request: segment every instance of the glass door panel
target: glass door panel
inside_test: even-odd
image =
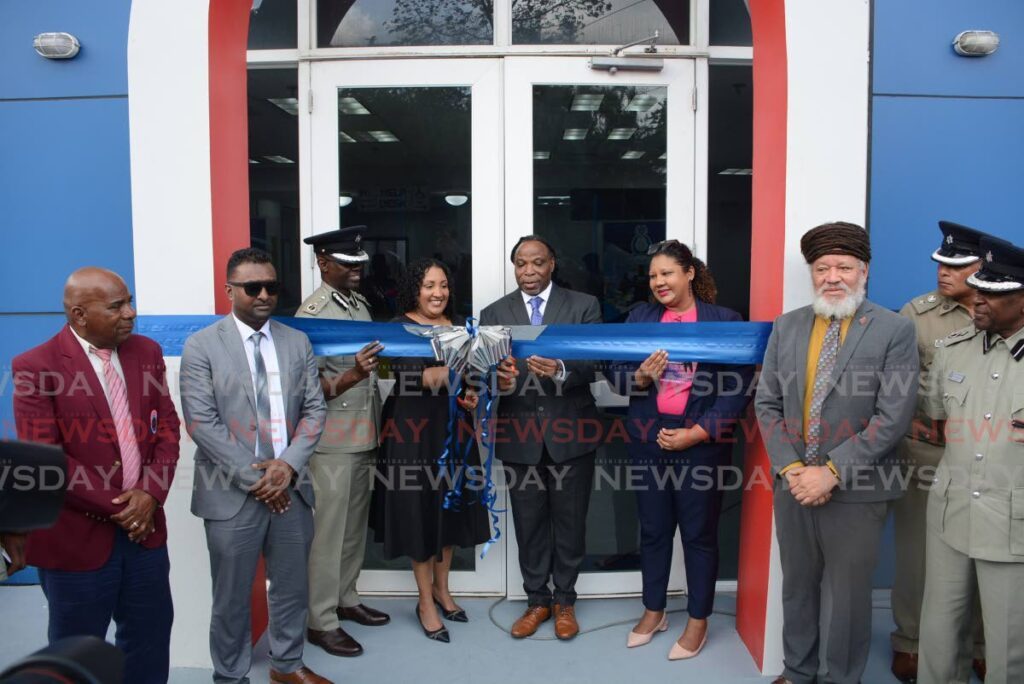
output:
[[[310,170],[312,222],[304,227],[304,236],[353,225],[367,225],[363,245],[371,257],[360,290],[372,303],[374,320],[388,321],[398,313],[395,298],[397,281],[410,263],[425,256],[443,260],[453,272],[451,287],[458,313],[466,317],[501,294],[501,256],[502,240],[500,142],[499,64],[497,60],[320,62],[311,67],[312,95]],[[473,549],[460,550],[453,560],[451,586],[457,592],[503,593],[505,577],[504,545],[497,544],[482,561]],[[358,589],[369,592],[415,592],[408,559],[387,560],[371,536]],[[319,276],[308,253],[309,272],[304,289],[306,295],[318,285]]]
[[[652,73],[593,71],[585,59],[525,57],[505,59],[505,109],[506,255],[521,235],[536,233],[553,243],[559,257],[554,279],[559,285],[598,296],[606,323],[624,321],[631,304],[649,299],[646,249],[653,243],[671,237],[694,244],[694,143],[695,115],[692,107],[695,72],[693,60],[665,60],[663,71]],[[609,595],[640,592],[639,533],[634,492],[629,491],[628,455],[622,442],[601,445],[597,453],[597,475],[588,515],[587,554],[576,590],[582,595]],[[606,425],[624,418],[626,402],[601,383],[592,386]],[[508,591],[510,598],[524,598],[515,534],[509,536]],[[685,588],[681,548],[677,546],[669,590]],[[505,282],[508,292],[516,289],[513,267],[505,262]]]

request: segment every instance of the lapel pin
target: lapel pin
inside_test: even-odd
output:
[[[867,318],[866,316],[862,316],[859,320],[859,324],[863,326],[867,324]]]

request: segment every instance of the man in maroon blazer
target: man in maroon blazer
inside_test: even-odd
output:
[[[128,288],[117,274],[100,268],[83,268],[70,275],[63,293],[68,325],[50,340],[14,359],[12,366],[15,388],[14,409],[19,439],[61,445],[68,460],[68,486],[63,510],[54,527],[28,535],[24,561],[39,568],[41,584],[49,605],[49,641],[76,635],[105,637],[111,618],[116,622],[116,642],[126,655],[125,681],[133,684],[166,683],[169,669],[169,642],[173,611],[169,586],[166,524],[162,506],[168,494],[179,453],[179,420],[167,388],[164,360],[158,343],[132,333],[136,314]]]

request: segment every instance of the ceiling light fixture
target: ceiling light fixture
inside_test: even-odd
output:
[[[349,115],[369,115],[371,112],[367,109],[354,97],[339,97],[339,110],[342,114]]]
[[[282,164],[294,164],[294,161],[286,157],[279,155],[265,155],[264,158],[265,159],[272,162]]]
[[[654,105],[658,103],[659,99],[656,95],[648,93],[644,94],[638,94],[633,97],[626,107],[626,111],[639,112],[645,112],[651,109]]]
[[[571,111],[598,111],[603,100],[605,94],[584,93],[574,96],[571,106]]]
[[[449,194],[445,195],[445,199],[446,203],[454,207],[460,207],[467,203],[469,198],[466,194]]]
[[[399,139],[392,132],[385,130],[373,130],[367,132],[376,142],[399,142]]]
[[[642,158],[646,152],[642,151],[631,150],[623,153],[620,159],[627,160],[634,160]]]
[[[345,143],[355,143],[358,141],[348,134],[343,131],[339,131],[340,142]]]
[[[339,196],[339,207],[345,207],[350,205],[353,201],[353,197],[350,195],[343,194]]]
[[[587,129],[583,128],[566,128],[563,133],[563,140],[571,140],[576,141],[585,139],[587,134]]]
[[[607,138],[609,140],[628,140],[634,135],[637,130],[636,128],[615,128],[610,131]]]
[[[719,172],[718,175],[727,175],[744,176],[748,176],[752,175],[752,169],[746,168],[728,168]]]
[[[533,155],[533,160],[546,160],[550,159],[550,151],[535,151]]]
[[[290,115],[297,116],[298,112],[298,100],[292,96],[287,98],[269,98],[267,101],[276,106]]]

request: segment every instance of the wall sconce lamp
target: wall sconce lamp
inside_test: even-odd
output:
[[[79,53],[80,44],[76,37],[66,32],[45,32],[34,37],[33,44],[35,51],[41,56],[48,59],[72,59]]]
[[[955,52],[960,56],[973,57],[982,57],[990,55],[998,49],[1000,42],[999,35],[993,31],[983,30],[968,30],[960,33],[955,37],[952,44]]]

